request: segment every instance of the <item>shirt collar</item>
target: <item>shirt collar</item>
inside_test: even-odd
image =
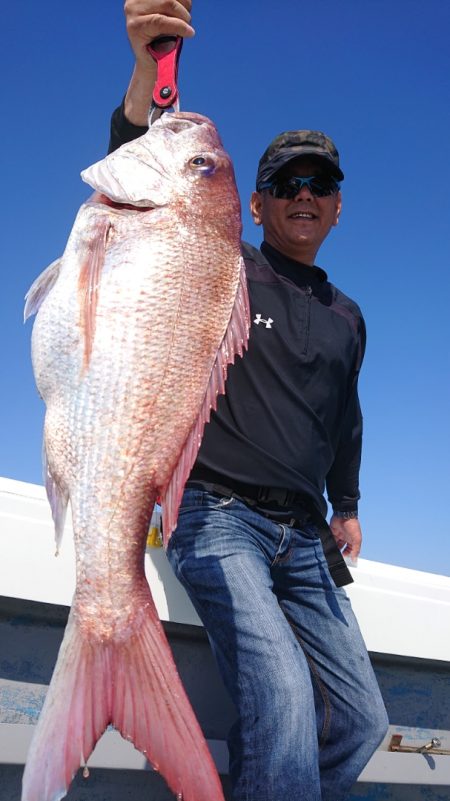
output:
[[[328,278],[327,274],[321,267],[308,265],[290,258],[283,254],[264,240],[261,245],[261,251],[276,273],[288,279],[300,287],[308,285],[314,288],[318,288],[327,282]]]

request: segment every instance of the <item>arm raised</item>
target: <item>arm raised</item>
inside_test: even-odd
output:
[[[131,46],[135,55],[135,66],[125,98],[124,105],[125,116],[129,122],[136,126],[146,126],[152,97],[152,93],[156,77],[156,64],[146,48],[150,41],[162,35],[176,35],[184,37],[192,37],[195,32],[190,24],[192,0],[126,0],[124,9],[125,13],[127,31]]]

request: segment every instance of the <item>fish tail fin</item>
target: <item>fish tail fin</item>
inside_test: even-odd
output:
[[[22,801],[58,801],[65,796],[77,769],[86,763],[100,737],[110,723],[146,757],[165,779],[170,788],[185,801],[224,801],[221,784],[205,740],[180,680],[165,634],[150,596],[125,637],[117,639],[113,636],[100,640],[83,633],[71,614],[54,673],[29,751],[23,778]]]
[[[95,647],[86,636],[82,635],[74,619],[70,617],[51,682],[29,751],[22,782],[22,801],[58,801],[66,795],[70,782],[80,766],[85,764],[97,742],[109,723],[111,702],[110,693],[111,682],[105,680],[110,673],[110,654],[107,649]]]
[[[137,749],[144,753],[151,764],[162,775],[173,792],[184,801],[223,801],[222,786],[203,734],[191,706],[177,671],[170,647],[152,601],[147,605],[145,618],[141,619],[133,637],[115,653],[115,675],[112,722],[126,740],[131,740]]]

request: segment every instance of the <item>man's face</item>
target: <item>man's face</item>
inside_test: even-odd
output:
[[[314,264],[318,250],[332,227],[337,225],[341,208],[341,193],[322,197],[314,197],[306,184],[293,199],[274,198],[265,190],[253,193],[250,206],[254,222],[263,226],[265,240],[288,257],[307,264]],[[295,176],[303,177],[318,176],[324,172],[320,159],[316,160],[306,157],[300,157],[291,161],[277,173],[277,177],[285,178]]]

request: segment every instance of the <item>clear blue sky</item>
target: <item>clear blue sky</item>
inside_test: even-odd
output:
[[[206,114],[214,120],[234,161],[243,205],[245,238],[257,244],[261,238],[246,210],[259,155],[277,132],[293,128],[323,129],[337,142],[345,175],[342,221],[320,253],[318,263],[327,270],[331,280],[360,303],[368,325],[368,349],[360,385],[365,422],[361,512],[365,541],[363,554],[366,558],[450,575],[450,537],[448,517],[450,434],[449,396],[450,128],[450,4],[445,0],[316,0],[312,3],[284,0],[231,0],[227,3],[194,0],[195,39],[186,42],[180,65],[181,107]],[[40,454],[43,407],[35,389],[29,356],[31,324],[22,325],[23,296],[35,276],[62,252],[77,209],[89,192],[79,178],[80,170],[104,155],[107,146],[110,114],[124,93],[132,65],[120,0],[80,0],[76,3],[26,1],[6,4],[2,11],[3,44],[0,50],[3,116],[1,158],[2,191],[1,391],[0,475],[41,484]]]

